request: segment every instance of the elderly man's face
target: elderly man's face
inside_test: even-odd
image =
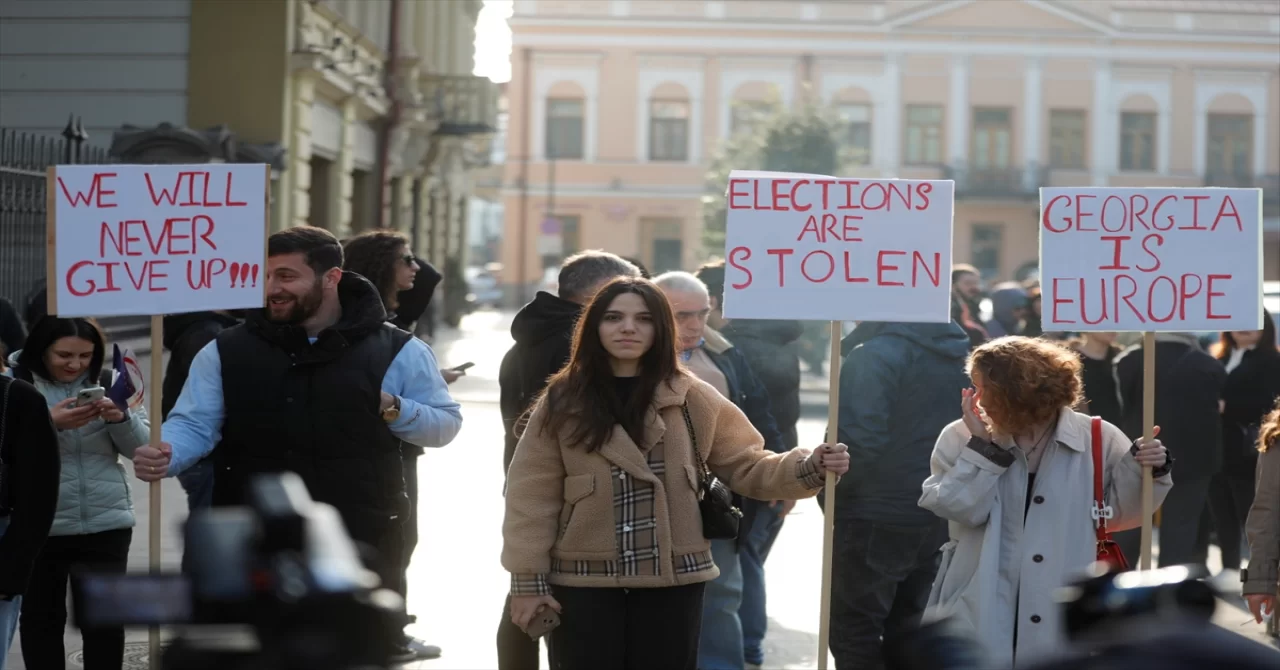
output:
[[[703,337],[710,311],[710,301],[708,296],[702,293],[678,291],[664,289],[675,315],[678,330],[680,349],[686,351],[695,348]]]

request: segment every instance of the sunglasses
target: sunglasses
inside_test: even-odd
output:
[[[416,261],[415,257],[411,254],[405,254],[402,258],[403,262],[407,265],[413,265]]]

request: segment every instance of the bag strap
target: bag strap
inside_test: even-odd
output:
[[[1092,428],[1093,494],[1092,516],[1094,520],[1097,540],[1101,542],[1111,539],[1107,528],[1107,520],[1114,516],[1113,509],[1105,503],[1104,496],[1103,476],[1104,472],[1102,453],[1103,431],[1103,420],[1099,417],[1093,417],[1091,422]]]
[[[681,405],[681,412],[688,431],[693,449],[699,465],[699,474],[701,482],[706,482],[709,478],[709,468],[698,447],[698,442],[688,407],[687,401]]]

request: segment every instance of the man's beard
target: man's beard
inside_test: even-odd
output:
[[[300,296],[292,296],[294,301],[287,312],[281,317],[274,316],[272,306],[269,301],[265,311],[267,319],[273,323],[294,325],[304,322],[317,312],[321,304],[323,291],[321,278],[317,280],[310,291]]]

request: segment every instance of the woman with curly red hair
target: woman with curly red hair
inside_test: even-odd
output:
[[[949,521],[950,536],[929,601],[928,619],[951,618],[981,639],[992,667],[1017,667],[1019,659],[1041,659],[1062,649],[1062,627],[1052,593],[1096,560],[1097,544],[1094,517],[1094,441],[1100,446],[1104,501],[1111,514],[1106,527],[1116,530],[1142,525],[1142,465],[1155,467],[1155,501],[1158,506],[1172,485],[1167,451],[1158,440],[1130,442],[1119,428],[1100,420],[1073,411],[1082,398],[1079,357],[1062,345],[1039,339],[1007,336],[980,346],[971,354],[968,368],[974,387],[962,394],[963,419],[948,426],[939,437],[931,461],[931,475],[924,483],[920,505]]]
[[[1280,400],[1277,400],[1273,410],[1264,417],[1259,430],[1256,447],[1260,453],[1257,465],[1256,493],[1248,515],[1246,529],[1250,550],[1250,558],[1247,570],[1242,575],[1243,591],[1251,612],[1258,623],[1263,623],[1265,616],[1274,615],[1280,580]],[[1277,626],[1273,619],[1272,630]]]

